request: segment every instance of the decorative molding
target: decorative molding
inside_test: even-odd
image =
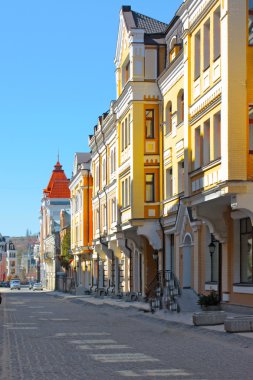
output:
[[[199,113],[211,103],[221,95],[222,89],[222,84],[220,80],[216,85],[211,88],[211,89],[190,107],[190,116],[192,117]]]

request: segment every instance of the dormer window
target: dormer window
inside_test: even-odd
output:
[[[178,43],[177,42],[177,38],[175,35],[171,40],[169,47],[169,62],[172,62],[176,57],[180,51],[182,47],[182,44]]]

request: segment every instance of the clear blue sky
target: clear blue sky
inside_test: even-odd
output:
[[[110,101],[115,98],[115,84],[114,59],[119,20],[119,12],[122,5],[131,5],[133,10],[164,22],[169,22],[182,2],[181,0],[130,0],[126,1],[110,0],[1,0],[0,5],[0,234],[14,236],[24,236],[27,228],[36,234],[39,230],[39,212],[43,188],[47,186],[59,150],[61,163],[67,176],[71,177],[74,153],[78,151],[88,151],[88,135],[92,133],[98,117],[109,108]]]

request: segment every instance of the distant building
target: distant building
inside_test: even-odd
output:
[[[17,256],[14,244],[8,236],[2,236],[0,233],[0,281],[4,281],[11,277],[13,277],[18,276],[19,272]]]
[[[7,276],[6,267],[6,249],[5,251],[6,243],[6,238],[0,234],[0,281],[5,281]]]
[[[70,192],[68,187],[69,181],[67,178],[60,162],[58,161],[54,167],[51,177],[47,186],[43,191],[43,195],[41,203],[40,230],[40,279],[43,283],[44,287],[51,290],[55,290],[56,276],[56,256],[60,254],[60,240],[59,236],[60,228],[60,213],[62,209],[69,209],[70,205]]]

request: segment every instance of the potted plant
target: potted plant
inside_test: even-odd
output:
[[[199,295],[199,299],[197,303],[201,306],[202,310],[211,311],[220,310],[220,301],[218,293],[216,291],[212,290],[209,294],[201,294]]]

